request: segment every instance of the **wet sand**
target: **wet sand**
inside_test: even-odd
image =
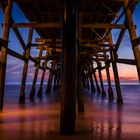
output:
[[[42,100],[36,98],[34,103],[29,102],[28,98],[29,92],[30,87],[27,87],[26,97],[26,102],[25,106],[19,106],[18,102],[19,86],[7,86],[6,89],[4,111],[0,113],[0,140],[7,140],[11,139],[18,140],[62,140],[78,140],[76,139],[83,140],[140,140],[140,86],[122,86],[122,90],[124,102],[123,106],[117,106],[116,101],[116,95],[113,103],[109,103],[107,98],[102,98],[99,94],[94,94],[94,95],[87,91],[85,91],[84,96],[85,109],[85,113],[81,114],[77,113],[77,117],[76,134],[73,136],[59,136],[59,129],[60,107],[59,100],[60,96],[59,91],[55,92],[48,96],[44,95]]]

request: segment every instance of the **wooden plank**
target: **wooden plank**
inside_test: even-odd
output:
[[[53,39],[49,38],[51,39],[47,38],[49,39],[40,38],[36,38],[35,41],[38,42],[43,42],[44,43],[49,42],[53,42],[53,41],[57,42],[61,42],[61,39]]]
[[[136,61],[131,59],[119,59],[121,58],[117,59],[117,63],[127,64],[132,65],[136,65]]]
[[[31,23],[13,23],[12,26],[13,28],[17,27],[22,28],[61,28],[61,24],[59,22],[55,23],[39,23],[33,22]]]
[[[125,25],[121,24],[115,24],[101,23],[94,23],[92,24],[84,24],[79,26],[82,28],[103,28],[108,29],[106,28],[110,29],[114,29],[112,28],[117,29],[123,29],[121,28],[125,29],[126,28]]]

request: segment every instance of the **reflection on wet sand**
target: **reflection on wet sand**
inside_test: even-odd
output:
[[[76,139],[85,140],[139,140],[140,136],[140,105],[138,92],[140,92],[140,88],[137,87],[137,93],[132,95],[131,91],[127,92],[127,88],[123,88],[125,102],[123,106],[117,106],[116,102],[109,103],[107,99],[102,100],[102,98],[96,96],[96,94],[91,96],[90,92],[85,94],[85,114],[77,114],[77,127],[76,125],[77,132],[75,136],[59,136],[59,112],[60,108],[59,101],[59,92],[55,96],[54,93],[49,96],[44,96],[43,100],[36,99],[34,103],[30,103],[27,98],[26,106],[19,106],[16,101],[16,98],[12,98],[12,101],[9,99],[11,95],[7,96],[6,97],[4,112],[0,114],[0,138],[3,140],[7,140],[12,138],[15,140],[41,140],[45,139],[50,140],[54,139],[57,140],[61,139],[62,140],[78,140]]]

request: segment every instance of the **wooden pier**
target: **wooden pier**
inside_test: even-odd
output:
[[[76,102],[78,105],[78,112],[84,112],[84,105],[82,93],[82,88],[91,90],[92,94],[96,91],[104,97],[104,96],[108,95],[108,100],[112,101],[116,92],[117,94],[117,104],[123,104],[123,101],[118,70],[117,63],[121,63],[129,65],[135,65],[137,69],[138,77],[140,81],[140,48],[139,50],[140,38],[136,34],[135,24],[132,15],[138,0],[85,0],[87,1],[81,0],[77,1],[73,0],[64,0],[60,1],[56,0],[0,0],[0,8],[2,9],[4,17],[2,28],[2,35],[0,38],[0,110],[3,110],[4,98],[4,93],[6,69],[7,54],[23,61],[24,63],[22,74],[22,79],[19,97],[19,104],[25,104],[25,88],[29,61],[33,61],[35,69],[32,86],[29,97],[29,101],[34,101],[34,96],[42,97],[43,92],[42,92],[45,74],[47,70],[49,73],[48,82],[46,88],[46,95],[53,89],[54,90],[61,88],[61,97],[60,102],[61,106],[60,113],[60,135],[75,134],[76,118]],[[124,59],[118,57],[118,50],[126,31],[129,33],[132,46],[132,50],[134,55],[134,61],[128,58]],[[10,28],[11,30],[12,28],[24,52],[22,55],[8,48]],[[13,2],[17,4],[28,20],[28,23],[19,23],[15,21],[12,16],[12,8]],[[27,34],[29,41],[25,42],[20,32],[19,28],[28,28],[29,32]],[[39,70],[42,70],[42,75],[40,83],[40,87],[38,93],[35,89]],[[108,93],[105,92],[102,71],[102,70],[106,70],[106,74],[108,86]],[[116,90],[113,92],[110,74],[111,64],[113,72]],[[117,41],[113,41],[112,34],[113,29],[120,31]],[[39,52],[38,56],[32,56],[30,52],[33,47],[40,51]],[[40,38],[36,38],[34,44],[33,38],[34,30],[39,34]],[[120,23],[121,18],[124,17],[123,23]],[[99,80],[97,77],[97,72],[99,75]],[[42,55],[45,50],[46,54]]]

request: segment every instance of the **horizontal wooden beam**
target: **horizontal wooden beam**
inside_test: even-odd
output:
[[[79,26],[82,28],[102,28],[100,29],[104,28],[107,29],[105,28],[111,29],[115,28],[113,29],[119,29],[126,28],[125,25],[121,24],[115,24],[101,23],[94,23],[92,24],[83,24]]]
[[[51,55],[47,57],[45,56],[39,57],[35,57],[36,60],[48,60],[46,61],[57,59],[55,60],[61,59],[60,55]]]
[[[34,22],[32,23],[13,23],[12,25],[13,29],[14,27],[27,28],[61,28],[61,23],[57,22],[59,23],[38,23]],[[92,24],[81,24],[80,27],[83,28],[110,28],[119,29],[126,28],[125,25],[121,24],[115,24],[101,23],[94,23]]]
[[[44,50],[52,51],[61,52],[61,48],[57,48],[53,47],[55,48],[43,47]],[[40,49],[42,48],[42,46],[38,46],[35,48]]]
[[[117,59],[117,63],[127,64],[132,65],[136,65],[136,61],[131,59]]]
[[[98,61],[96,58],[92,58],[92,60],[97,62],[100,61],[105,61],[105,58],[98,58]]]
[[[99,69],[102,70],[106,69],[106,66],[104,66],[100,68],[98,67],[94,68],[95,71]]]
[[[35,41],[38,42],[42,42],[44,43],[51,42],[49,43],[54,42],[61,42],[61,39],[48,39],[40,38],[36,38]]]
[[[59,22],[57,23],[39,23],[34,22],[30,23],[16,23],[12,24],[13,29],[14,27],[25,28],[61,28],[61,24]]]

